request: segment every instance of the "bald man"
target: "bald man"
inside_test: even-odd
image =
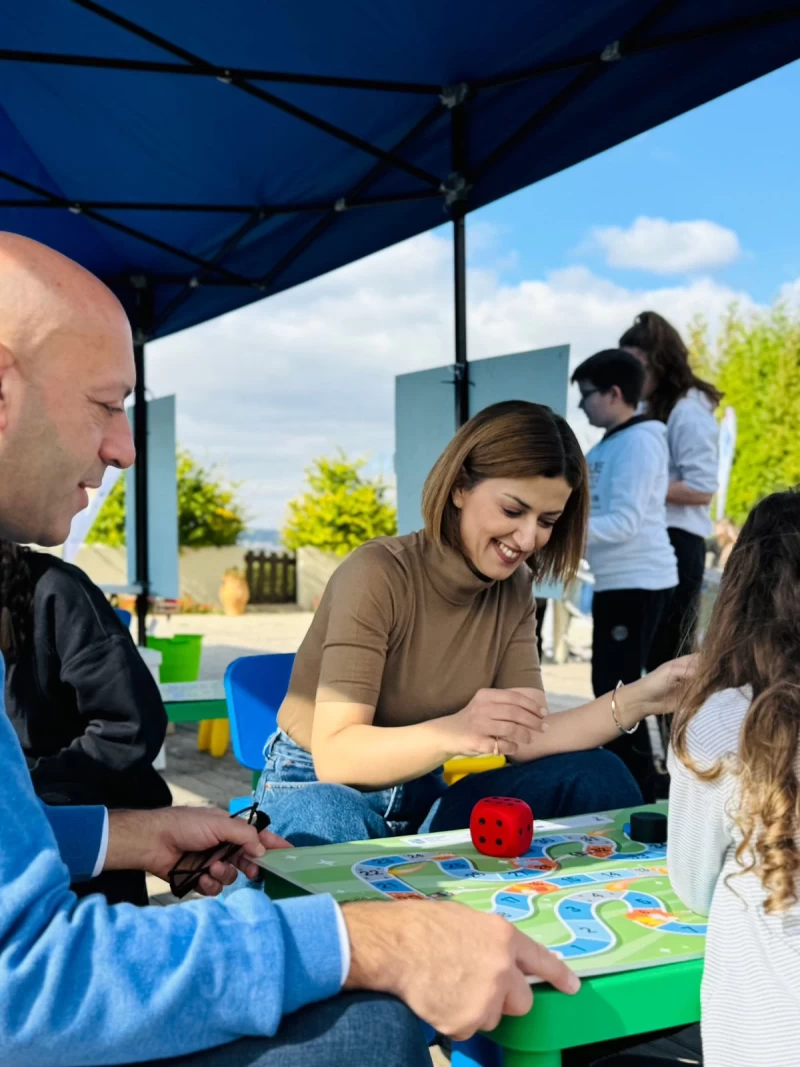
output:
[[[536,974],[573,993],[579,984],[562,963],[497,916],[481,916],[458,905],[407,902],[344,905],[322,895],[274,903],[254,889],[165,909],[108,905],[100,895],[77,901],[68,884],[107,869],[143,869],[165,877],[185,850],[200,851],[227,840],[243,846],[236,865],[252,878],[257,872],[253,860],[282,841],[212,809],[171,809],[161,812],[107,812],[101,808],[46,808],[35,799],[23,756],[2,708],[3,665],[0,657],[0,1064],[71,1067],[181,1058],[182,1067],[373,1067],[419,1067],[428,1057],[416,1014],[444,1033],[459,1037],[496,1025],[502,1013],[522,1014],[531,1008],[528,975]],[[87,505],[87,488],[99,485],[107,466],[128,467],[135,458],[123,402],[135,386],[131,337],[124,311],[110,291],[79,266],[42,245],[16,235],[0,234],[0,537],[52,546],[65,540],[74,514]],[[212,897],[236,876],[233,866],[216,861],[200,887]]]

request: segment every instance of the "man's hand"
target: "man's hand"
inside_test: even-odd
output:
[[[375,990],[396,995],[439,1032],[456,1040],[464,1040],[480,1029],[493,1030],[503,1014],[525,1015],[532,1007],[533,995],[527,977],[533,975],[549,982],[564,993],[576,993],[581,984],[563,962],[501,917],[478,913],[458,903],[409,902],[345,904],[343,909],[351,944],[351,970],[345,988]]]
[[[235,880],[238,868],[249,878],[256,878],[260,869],[253,861],[270,849],[291,847],[288,842],[267,830],[259,833],[242,818],[231,818],[220,809],[208,807],[177,807],[151,811],[109,811],[109,843],[104,869],[141,869],[165,879],[185,852],[202,852],[217,845],[238,844],[242,849],[228,862],[213,861],[208,875],[201,876],[197,889],[203,894],[213,896]]]

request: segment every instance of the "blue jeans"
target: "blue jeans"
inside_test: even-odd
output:
[[[318,782],[310,753],[298,746],[279,728],[265,746],[266,764],[256,791],[257,800],[271,818],[271,829],[298,847],[466,828],[474,805],[485,796],[511,796],[527,801],[538,820],[634,806],[641,803],[641,794],[635,780],[620,759],[604,749],[565,753],[465,777],[448,789],[440,772],[434,772],[390,789],[365,791],[347,786]]]
[[[429,1061],[423,1026],[408,1008],[398,1000],[382,994],[348,993],[320,1003],[310,1005],[285,1018],[273,1038],[247,1038],[213,1049],[166,1061],[157,1061],[152,1067],[355,1067],[420,1067]]]

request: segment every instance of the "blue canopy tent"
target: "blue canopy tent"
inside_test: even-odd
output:
[[[468,417],[465,213],[556,172],[800,57],[800,6],[761,0],[529,0],[462,0],[457,4],[435,0],[253,3],[247,0],[39,0],[34,4],[4,4],[0,14],[0,227],[42,240],[82,263],[116,290],[132,318],[138,375],[135,422],[139,614],[141,639],[149,583],[146,532],[147,445],[143,344],[302,282],[452,219],[455,251],[455,341],[454,386],[457,425]]]

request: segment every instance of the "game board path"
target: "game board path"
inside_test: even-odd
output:
[[[651,876],[655,873],[650,867],[615,868],[572,874],[554,874],[561,866],[550,854],[552,849],[565,844],[580,844],[584,855],[609,861],[665,862],[666,845],[643,846],[638,852],[619,852],[616,841],[598,835],[580,834],[557,834],[538,837],[513,870],[489,872],[477,870],[471,860],[450,854],[409,853],[378,857],[353,864],[352,871],[358,879],[392,900],[431,896],[419,892],[397,875],[399,867],[434,861],[441,871],[452,878],[472,880],[477,883],[503,883],[510,888],[497,890],[492,899],[492,911],[513,922],[518,922],[533,915],[537,896],[575,886],[576,892],[562,898],[555,907],[555,914],[570,936],[569,941],[551,950],[564,959],[594,956],[613,948],[617,940],[616,934],[598,914],[598,908],[612,900],[622,901],[632,922],[668,933],[704,937],[707,925],[682,923],[669,913],[661,900],[649,894],[625,889],[610,889],[607,884]],[[578,887],[607,883],[606,887],[587,890]],[[622,830],[629,842],[629,827],[627,823]]]

